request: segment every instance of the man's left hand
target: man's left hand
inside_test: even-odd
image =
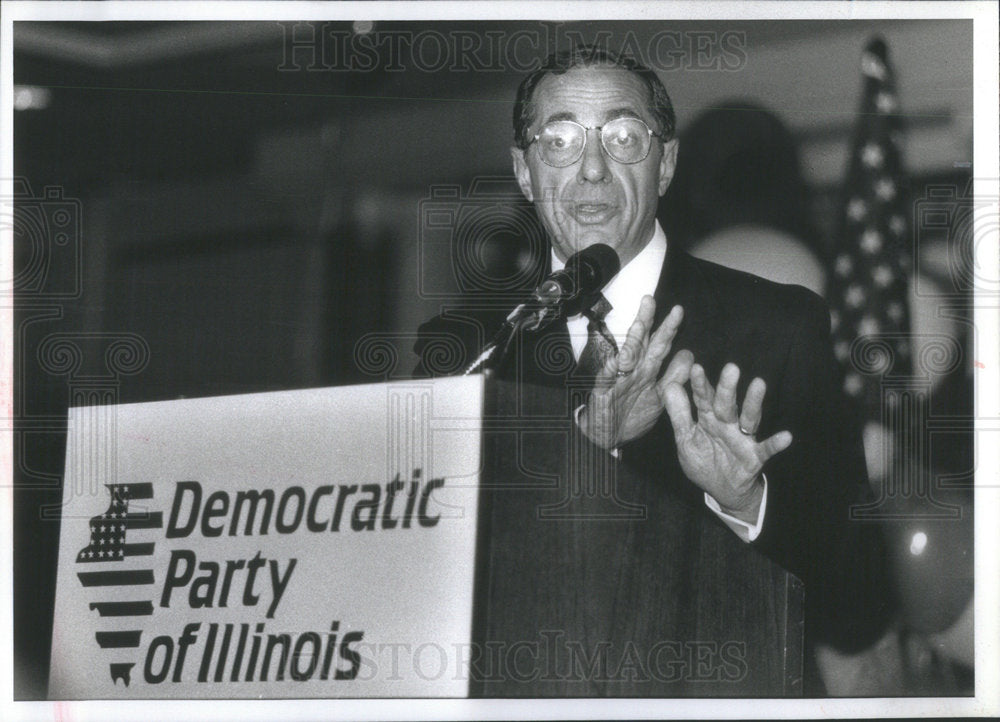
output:
[[[717,390],[713,388],[700,364],[693,364],[690,369],[690,379],[698,421],[692,417],[688,396],[681,383],[674,381],[662,386],[663,400],[673,426],[680,464],[686,476],[716,500],[725,512],[750,523],[755,523],[762,498],[762,489],[759,478],[764,462],[793,443],[790,431],[781,431],[760,442],[756,441],[755,434],[760,423],[766,386],[762,379],[756,378],[750,383],[741,410],[737,411],[736,392],[741,370],[731,362],[722,369]]]

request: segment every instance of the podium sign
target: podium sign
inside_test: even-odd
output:
[[[464,378],[72,409],[70,413],[49,691],[53,699],[116,698],[464,697],[470,688],[462,659],[471,641],[474,570],[484,387],[482,377]]]

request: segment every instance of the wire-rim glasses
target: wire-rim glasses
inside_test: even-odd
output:
[[[608,122],[601,126],[586,127],[574,121],[561,120],[548,123],[530,140],[529,145],[537,142],[539,155],[543,162],[553,167],[566,167],[575,163],[581,158],[585,150],[589,131],[596,130],[600,133],[601,145],[608,156],[619,163],[632,164],[641,162],[648,156],[654,136],[659,137],[643,120],[633,117],[621,117]]]

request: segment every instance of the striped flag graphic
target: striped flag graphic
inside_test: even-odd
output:
[[[96,595],[102,589],[116,588],[135,589],[138,596],[154,583],[153,569],[114,569],[128,558],[152,556],[155,544],[151,542],[135,542],[128,539],[130,531],[162,528],[162,512],[130,511],[130,501],[153,500],[153,486],[149,483],[126,484],[105,484],[111,498],[107,511],[90,519],[90,543],[78,552],[76,563],[101,566],[91,571],[79,571],[77,575],[83,587],[94,589]],[[153,611],[153,602],[149,598],[124,601],[108,601],[96,600],[89,603],[89,608],[103,618],[129,619],[150,616]],[[102,630],[95,632],[95,639],[101,649],[119,650],[136,649],[140,644],[142,628]],[[112,681],[116,683],[120,678],[127,687],[130,682],[130,672],[135,662],[116,661],[109,664]]]

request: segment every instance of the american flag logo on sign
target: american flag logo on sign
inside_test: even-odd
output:
[[[153,569],[135,568],[136,564],[127,564],[126,559],[152,556],[155,543],[129,540],[129,533],[137,530],[162,528],[162,512],[130,511],[130,501],[153,499],[153,488],[151,483],[105,484],[111,498],[108,509],[101,515],[90,519],[90,543],[78,552],[76,560],[79,564],[94,565],[91,570],[78,572],[77,576],[83,586],[94,591],[88,607],[107,620],[107,629],[95,632],[96,642],[101,649],[114,650],[136,650],[139,646],[142,633],[140,618],[152,615],[153,603],[148,592],[154,582]],[[108,664],[114,684],[120,679],[128,687],[130,680],[130,671],[136,662],[118,658]]]

